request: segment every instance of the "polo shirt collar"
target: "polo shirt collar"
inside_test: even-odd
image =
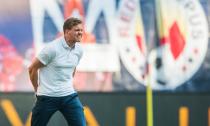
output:
[[[72,49],[76,46],[74,45],[73,47],[69,47],[69,46],[65,40],[64,36],[63,38],[62,36],[62,44],[65,49]],[[76,44],[76,43],[75,42],[75,44]]]

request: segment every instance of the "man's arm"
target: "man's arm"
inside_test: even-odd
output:
[[[76,72],[76,66],[75,68],[72,75],[74,78],[74,76]]]
[[[39,68],[40,68],[44,66],[44,64],[40,62],[36,57],[35,59],[32,63],[29,68],[29,76],[33,86],[35,92],[37,92],[38,82],[38,72]]]

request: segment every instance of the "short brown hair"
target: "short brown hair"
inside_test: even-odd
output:
[[[65,21],[63,27],[63,31],[64,33],[66,29],[70,29],[74,26],[79,25],[77,24],[82,24],[82,21],[80,19],[73,17],[71,17],[66,20]]]

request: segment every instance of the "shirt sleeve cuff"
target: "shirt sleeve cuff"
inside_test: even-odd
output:
[[[46,65],[47,64],[43,59],[38,56],[37,55],[37,59],[43,64]]]

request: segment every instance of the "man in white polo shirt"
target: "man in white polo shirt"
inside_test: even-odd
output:
[[[74,75],[76,70],[76,66],[77,66],[82,56],[83,52],[81,45],[77,43],[82,39],[83,30],[82,21],[76,18],[70,18],[65,21],[63,26],[64,36],[57,39],[51,42],[44,47],[35,59],[29,68],[30,79],[34,88],[37,98],[37,100],[32,112],[31,126],[46,126],[50,118],[56,111],[60,111],[64,116],[70,126],[85,126],[86,124],[82,105],[75,90],[74,89],[72,84]]]

